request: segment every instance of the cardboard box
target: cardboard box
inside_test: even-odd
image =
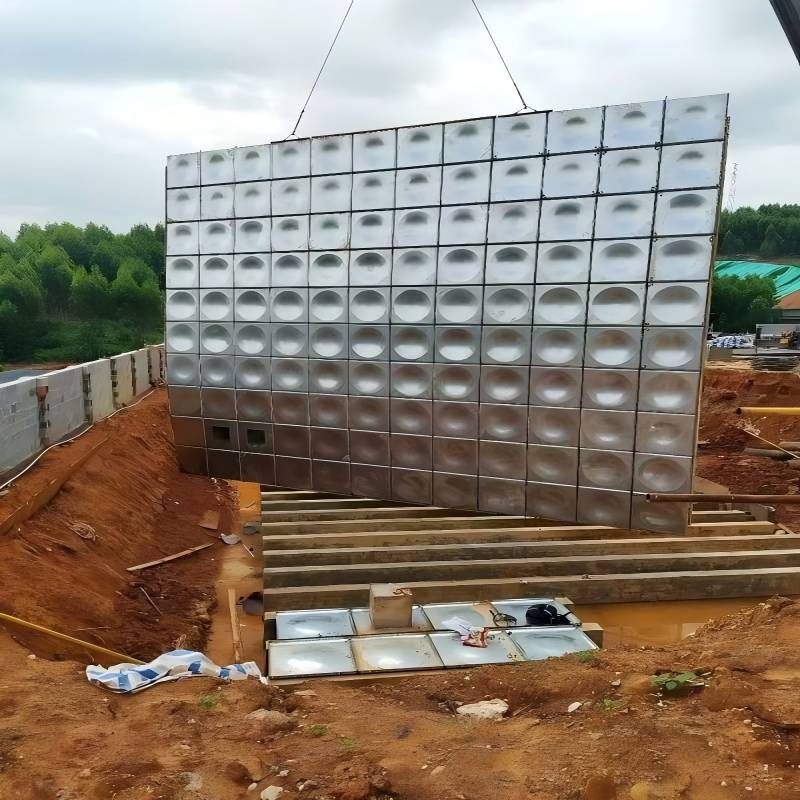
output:
[[[372,584],[370,588],[369,610],[372,623],[375,628],[410,628],[412,624],[412,613],[413,597],[410,589],[403,588],[393,584]]]

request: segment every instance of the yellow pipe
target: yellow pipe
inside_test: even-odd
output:
[[[144,664],[145,662],[103,647],[96,645],[21,619],[4,613],[0,612],[0,621],[4,621],[51,637],[111,658],[116,662],[139,664]]]
[[[775,415],[800,416],[800,407],[740,407],[736,409],[736,414],[765,415]]]

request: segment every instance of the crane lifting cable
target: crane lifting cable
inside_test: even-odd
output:
[[[317,86],[328,61],[354,4],[354,0],[350,1],[316,76],[291,132],[285,139],[294,137],[313,94]],[[527,110],[534,111],[526,102],[512,73],[476,1],[470,0],[478,15],[519,98],[522,103],[521,111]]]

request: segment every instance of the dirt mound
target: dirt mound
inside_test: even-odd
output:
[[[206,511],[218,512],[221,526],[229,528],[233,512],[232,491],[226,483],[180,473],[175,462],[165,391],[161,389],[136,406],[100,424],[72,444],[51,451],[0,500],[0,520],[67,469],[83,453],[100,446],[42,511],[0,537],[0,562],[3,566],[0,584],[0,610],[22,618],[142,659],[152,658],[179,640],[191,646],[203,646],[207,631],[209,606],[213,601],[212,587],[218,566],[212,548],[184,560],[133,575],[125,568],[215,540],[217,534],[197,525]],[[49,655],[70,654],[51,640],[14,629],[14,635]],[[151,597],[159,611],[152,608],[142,589]]]
[[[800,603],[778,598],[750,610],[709,623],[688,639],[666,647],[627,647],[512,666],[450,671],[392,682],[342,683],[319,681],[288,688],[264,687],[254,681],[223,686],[203,678],[156,687],[133,697],[115,697],[88,685],[76,666],[27,659],[19,647],[0,645],[0,796],[29,800],[103,800],[255,798],[270,784],[284,789],[280,800],[637,800],[725,800],[754,797],[764,800],[797,798],[800,737]],[[655,672],[702,670],[705,687],[660,697],[650,679]],[[502,722],[477,722],[454,714],[459,704],[497,697],[507,700],[510,712]]]

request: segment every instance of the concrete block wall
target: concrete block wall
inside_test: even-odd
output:
[[[40,448],[38,401],[36,394],[36,380],[32,378],[22,378],[15,381],[0,385],[0,475],[36,454]]]
[[[142,348],[132,352],[133,368],[133,375],[134,395],[138,396],[151,388],[149,362],[149,355],[148,348]]]
[[[44,427],[42,434],[45,445],[58,441],[85,424],[87,419],[82,364],[53,372],[35,378],[37,390],[47,389],[43,402],[45,406],[44,415],[39,417]]]
[[[11,473],[46,447],[75,433],[88,424],[100,421],[113,413],[115,409],[133,402],[135,398],[150,389],[152,381],[163,379],[164,357],[162,344],[82,364],[0,385],[0,475]]]
[[[88,392],[87,415],[90,422],[96,422],[110,415],[114,410],[114,400],[110,359],[101,359],[81,365],[85,380],[88,384],[87,388]]]
[[[112,374],[114,385],[114,399],[115,407],[119,408],[131,402],[135,395],[133,381],[133,364],[131,351],[117,355],[111,358]]]

